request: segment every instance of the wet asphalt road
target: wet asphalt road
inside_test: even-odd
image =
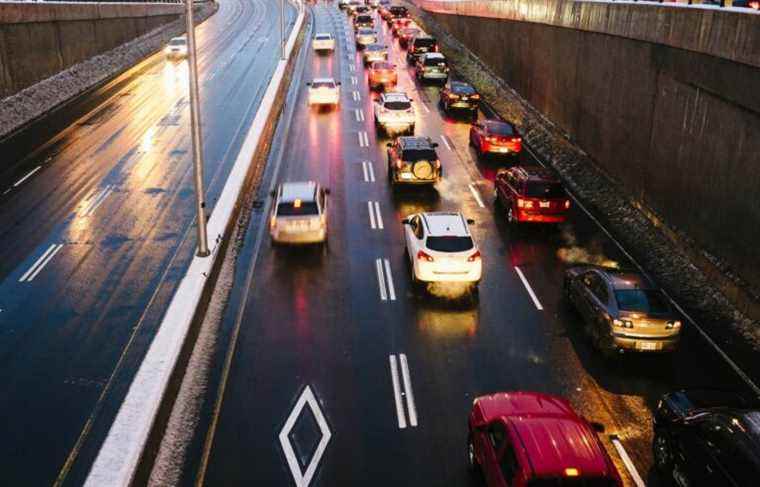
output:
[[[686,328],[680,350],[671,356],[642,357],[626,356],[610,361],[601,360],[581,333],[579,319],[560,299],[564,268],[584,262],[633,267],[603,231],[576,206],[568,224],[557,227],[510,228],[493,204],[493,178],[501,162],[479,162],[468,144],[469,123],[445,117],[437,106],[438,87],[417,85],[384,22],[380,34],[392,48],[391,59],[401,67],[399,88],[415,99],[418,134],[434,138],[444,169],[444,180],[431,190],[392,191],[386,179],[385,137],[376,135],[372,121],[372,97],[347,18],[335,5],[320,4],[314,9],[312,32],[333,32],[339,43],[333,55],[316,55],[306,45],[288,99],[294,113],[281,119],[266,177],[279,181],[316,179],[331,189],[329,244],[326,248],[273,248],[266,234],[266,212],[260,208],[254,211],[239,258],[215,371],[196,437],[205,445],[207,457],[197,453],[185,467],[184,484],[227,485],[413,485],[436,486],[475,485],[465,467],[466,418],[474,396],[505,390],[534,390],[566,395],[581,414],[606,426],[602,438],[629,486],[634,484],[609,437],[617,434],[638,472],[651,486],[658,482],[651,472],[651,411],[660,395],[675,388],[704,386],[742,388],[740,381],[693,329]],[[456,210],[477,221],[471,229],[483,255],[484,273],[478,300],[456,304],[413,293],[404,252],[401,219],[413,211]],[[340,109],[319,112],[306,106],[306,80],[327,75],[343,81]],[[305,406],[288,435],[294,454],[287,453],[277,438],[293,409],[311,390],[317,399],[317,413]],[[312,482],[294,483],[288,460],[304,473],[317,450],[324,454],[311,468]],[[399,375],[402,412],[397,413],[392,376],[394,367]],[[377,258],[391,269],[383,273],[385,297],[383,301],[376,269]],[[368,201],[379,204],[382,225],[370,219]],[[320,423],[332,434],[326,445],[318,445]],[[523,164],[537,163],[528,149],[520,156]],[[228,372],[221,367],[224,357],[231,349],[232,361]],[[535,295],[535,301],[519,276],[518,267]],[[265,199],[270,180],[263,181],[260,199]],[[240,332],[236,342],[228,340],[237,326]],[[211,405],[217,400],[221,406],[217,415]]]
[[[86,115],[59,128],[55,136],[26,157],[4,161],[0,174],[0,356],[0,414],[6,419],[0,423],[2,485],[50,485],[57,481],[80,485],[178,282],[192,256],[195,243],[186,62],[166,60],[160,52],[67,108],[71,114],[96,104]],[[278,16],[279,4],[265,0],[228,0],[220,3],[220,10],[197,30],[206,166],[205,178],[210,212],[213,207],[279,57],[279,24],[269,20]],[[295,19],[295,9],[287,8],[287,30]]]

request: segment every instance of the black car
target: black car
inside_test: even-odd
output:
[[[403,6],[393,5],[388,10],[388,16],[386,19],[389,27],[393,19],[400,18],[408,18],[409,16],[407,8]]]
[[[407,60],[408,64],[412,65],[416,63],[418,57],[429,52],[437,52],[439,48],[437,41],[434,37],[421,33],[409,41],[407,52]]]
[[[354,25],[355,29],[364,28],[374,28],[374,20],[372,16],[368,14],[360,14],[355,17],[354,21]]]
[[[480,96],[476,90],[469,84],[461,81],[449,81],[440,91],[440,104],[444,111],[449,114],[454,110],[459,110],[468,112],[476,120],[480,103]]]
[[[760,480],[760,410],[738,395],[722,391],[702,391],[681,391],[667,394],[660,400],[653,419],[654,438],[653,451],[655,466],[660,474],[676,485],[693,487],[708,486],[735,487],[757,485]]]

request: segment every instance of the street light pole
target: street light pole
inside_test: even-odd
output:
[[[280,23],[281,45],[281,60],[285,60],[285,44],[284,21],[284,4],[285,0],[280,0]]]
[[[196,47],[193,16],[193,0],[185,0],[187,28],[188,52],[191,123],[193,160],[194,166],[194,178],[196,198],[198,243],[197,256],[204,257],[209,255],[208,241],[205,212],[205,193],[203,185],[203,152],[200,119],[199,91],[198,82]]]

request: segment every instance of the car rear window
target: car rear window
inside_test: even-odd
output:
[[[432,149],[407,149],[403,151],[402,159],[405,161],[414,162],[423,160],[432,161],[437,160],[437,156],[436,152]]]
[[[629,289],[631,290],[616,290],[614,294],[620,309],[626,311],[646,313],[667,313],[671,311],[670,307],[665,297],[661,291],[655,290]]]
[[[465,237],[461,236],[429,236],[426,242],[427,247],[432,250],[442,252],[461,252],[471,250],[474,246],[472,239],[468,236]]]
[[[424,62],[425,67],[426,66],[446,66],[447,62],[445,59],[441,58],[426,58]]]
[[[186,45],[186,40],[184,39],[172,39],[169,44],[172,46],[182,46]]]
[[[330,40],[331,38],[332,37],[328,34],[324,34],[320,35],[317,35],[316,38],[318,40]]]
[[[374,34],[374,31],[371,29],[365,28],[361,28],[363,29],[359,29],[358,34],[361,35],[370,35]]]
[[[315,88],[334,88],[335,86],[336,85],[332,82],[324,81],[320,81],[318,82],[316,81],[312,83],[312,87]]]
[[[383,45],[377,44],[372,44],[366,47],[366,49],[369,51],[380,51],[385,50],[385,47]]]
[[[384,104],[385,108],[392,110],[407,110],[411,107],[411,103],[407,101],[389,101]]]
[[[373,18],[369,15],[360,15],[358,16],[357,17],[357,23],[359,23],[372,22]]]
[[[551,183],[534,181],[530,181],[526,183],[525,196],[532,198],[561,198],[565,197],[565,192],[561,184],[557,183]]]
[[[436,43],[435,39],[429,38],[418,38],[414,40],[414,46],[417,47],[425,47],[429,48],[433,47],[437,44]]]
[[[600,477],[576,477],[572,478],[562,477],[556,478],[546,478],[530,480],[527,484],[528,487],[614,487],[618,484],[611,479]]]
[[[486,125],[488,133],[490,134],[502,136],[509,136],[516,135],[514,128],[510,124],[494,123],[490,123]]]
[[[373,69],[382,70],[388,70],[393,69],[393,68],[392,64],[385,62],[376,62],[372,65]]]
[[[295,202],[282,202],[277,205],[277,216],[298,216],[319,215],[317,202],[311,202],[297,201]]]
[[[475,89],[471,86],[466,84],[462,84],[456,83],[458,84],[452,84],[452,91],[458,94],[471,95],[476,93]]]
[[[406,7],[398,6],[391,6],[389,10],[392,14],[396,15],[397,14],[401,14],[406,15],[407,13],[407,9]]]

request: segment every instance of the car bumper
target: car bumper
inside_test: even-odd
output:
[[[387,59],[387,54],[383,55],[364,56],[364,60],[365,64],[368,64],[373,62],[386,61]]]
[[[562,223],[566,221],[567,217],[566,213],[553,214],[533,212],[519,211],[517,213],[517,219],[519,222],[534,223]]]
[[[474,265],[466,271],[454,272],[448,272],[438,269],[436,265],[420,265],[415,271],[416,279],[423,282],[452,282],[477,284],[481,280],[482,272],[482,267],[479,265]]]
[[[617,351],[644,353],[656,353],[671,352],[676,349],[680,340],[680,336],[658,337],[654,338],[648,337],[633,337],[618,333],[612,334],[612,347]]]
[[[376,39],[372,39],[360,38],[356,40],[356,43],[360,46],[366,47],[366,46],[371,44],[376,43]]]
[[[449,107],[454,109],[469,110],[473,111],[478,109],[480,105],[476,102],[462,101],[457,101],[455,102],[449,102],[448,105]]]
[[[514,147],[505,145],[501,145],[490,143],[483,143],[482,148],[482,152],[491,154],[512,155],[516,155],[520,153],[521,149]]]
[[[378,120],[379,125],[383,126],[387,130],[400,130],[404,129],[409,128],[415,124],[415,120],[391,119],[391,120],[380,118]]]
[[[421,74],[421,79],[426,79],[443,80],[448,78],[449,74],[445,72],[427,72],[423,71]]]
[[[315,43],[314,45],[313,43],[313,49],[318,51],[323,50],[330,50],[330,51],[334,50],[334,44],[324,44],[320,43],[320,44]]]
[[[409,172],[404,172],[394,171],[391,177],[392,181],[397,184],[423,185],[428,184],[428,185],[437,183],[440,179],[440,171],[436,171],[436,173],[430,178],[425,179],[417,178],[413,173]]]
[[[327,232],[325,228],[314,230],[293,231],[281,230],[274,230],[269,233],[273,241],[277,243],[290,244],[306,244],[321,243],[326,240]]]
[[[165,53],[167,58],[176,58],[174,59],[186,58],[188,55],[187,51],[166,51]]]
[[[309,97],[308,101],[309,105],[335,105],[339,104],[339,97],[335,96],[326,97],[324,96],[317,96],[313,97]]]

